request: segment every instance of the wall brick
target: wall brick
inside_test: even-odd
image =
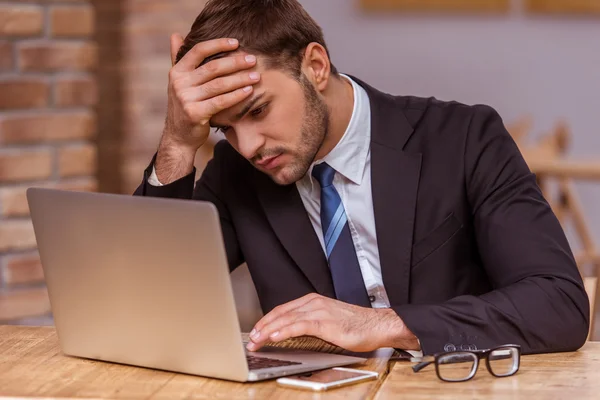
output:
[[[37,150],[27,151],[21,150],[8,152],[4,151],[0,152],[0,183],[39,180],[47,179],[52,173],[52,154],[50,150]]]
[[[60,107],[83,106],[92,106],[97,104],[98,98],[98,90],[96,82],[93,78],[63,78],[58,80],[55,85],[55,94],[54,92],[55,105]]]
[[[94,12],[92,6],[56,6],[51,8],[50,15],[51,25],[51,35],[55,37],[87,37],[92,35],[95,27]]]
[[[36,245],[36,241],[33,226],[30,220],[9,220],[1,222],[0,227],[0,252],[9,251],[18,251],[35,249]]]
[[[64,177],[77,176],[94,175],[96,171],[97,153],[96,147],[91,144],[85,144],[83,145],[66,147],[59,149],[59,176]]]
[[[14,67],[13,47],[11,43],[7,41],[0,41],[0,72],[12,70]]]
[[[3,276],[5,284],[9,287],[26,284],[34,284],[44,282],[44,275],[39,253],[35,252],[35,253],[13,255],[6,258],[4,266]]]
[[[49,84],[45,81],[40,79],[26,78],[15,79],[0,81],[0,110],[5,109],[32,108],[43,107],[48,104],[49,92]]]
[[[95,107],[98,102],[99,88],[96,84],[98,53],[95,19],[95,8],[110,2],[109,6],[121,10],[124,2],[117,0],[0,0],[0,323],[51,324],[50,307],[33,228],[30,220],[26,192],[31,186],[81,191],[97,191],[95,137],[99,126]],[[118,39],[113,41],[107,51],[120,54]],[[121,29],[122,20],[111,20],[110,29]],[[118,68],[114,60],[107,64],[115,67],[115,75]],[[68,178],[57,180],[59,173]]]
[[[50,42],[24,43],[19,45],[19,66],[22,71],[80,71],[93,69],[97,64],[97,47],[94,43],[88,42],[76,42],[62,41],[60,42]]]
[[[0,35],[23,37],[40,36],[43,30],[44,18],[42,8],[34,5],[8,4],[0,4]]]
[[[90,111],[78,111],[77,112],[59,113],[48,112],[37,114],[0,117],[0,144],[16,144],[65,140],[82,139],[87,139],[93,137],[96,131],[96,118],[94,113]]]
[[[20,186],[4,188],[0,190],[0,214],[6,217],[20,217],[29,215],[29,208],[26,196],[26,192],[30,186]],[[36,187],[54,188],[55,189],[94,192],[98,190],[97,179],[89,177],[87,178],[80,178],[76,180],[55,183],[35,184]]]
[[[37,289],[23,290],[4,293],[0,293],[0,321],[8,321],[28,317],[33,317],[47,314],[51,311],[47,290],[42,288]]]

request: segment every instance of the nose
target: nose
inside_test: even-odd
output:
[[[265,141],[265,137],[257,130],[246,127],[247,128],[238,128],[236,131],[238,151],[242,156],[249,160],[256,156],[260,149],[264,147]]]

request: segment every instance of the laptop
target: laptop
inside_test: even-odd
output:
[[[61,350],[67,355],[242,382],[255,381],[363,362],[365,358],[269,347],[256,352],[247,352],[241,335],[217,209],[209,202],[151,198],[33,188],[26,191]]]

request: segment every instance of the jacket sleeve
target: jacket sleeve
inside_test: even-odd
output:
[[[425,355],[473,344],[480,349],[506,344],[520,344],[524,353],[573,351],[584,345],[589,329],[589,301],[569,245],[559,222],[538,187],[535,175],[531,173],[515,143],[505,128],[499,115],[488,106],[476,106],[465,142],[464,161],[466,191],[471,208],[476,239],[483,266],[495,290],[477,297],[466,295],[452,299],[442,304],[422,305],[403,305],[394,308],[407,326],[419,338]]]
[[[214,157],[209,163],[194,187],[196,168],[188,175],[170,184],[158,187],[147,182],[152,172],[156,156],[153,157],[152,161],[144,173],[143,181],[134,193],[134,196],[142,196],[207,201],[213,203],[218,209],[223,237],[230,271],[232,271],[244,262],[232,219],[226,203],[223,188],[224,181],[223,177],[224,173],[222,167],[224,154],[222,148],[222,144],[217,144]]]

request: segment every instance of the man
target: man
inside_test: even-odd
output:
[[[516,342],[526,353],[575,350],[585,342],[589,326],[589,302],[565,235],[497,113],[488,107],[385,94],[352,77],[339,74],[333,66],[320,28],[295,0],[214,0],[208,3],[184,40],[175,34],[171,39],[173,66],[170,72],[168,113],[159,148],[135,194],[209,201],[218,207],[230,269],[247,262],[265,315],[255,326],[247,349],[256,350],[268,342],[309,334],[351,350],[366,351],[386,346],[432,354],[444,350],[485,348]],[[194,188],[194,156],[207,140],[210,126],[219,128],[227,140],[216,144],[214,156]]]

